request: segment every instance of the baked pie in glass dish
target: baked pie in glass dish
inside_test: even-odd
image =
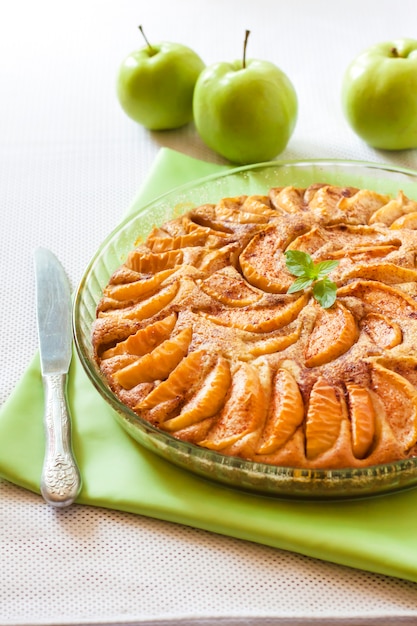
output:
[[[89,265],[76,296],[74,313],[76,345],[83,365],[98,390],[111,405],[119,422],[137,441],[181,467],[231,486],[282,497],[327,498],[367,496],[412,486],[417,482],[417,187],[414,172],[364,163],[311,161],[292,163],[272,163],[243,167],[172,191],[138,212],[110,235]]]

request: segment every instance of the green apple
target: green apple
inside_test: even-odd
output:
[[[192,120],[192,103],[194,87],[198,76],[205,66],[201,58],[191,49],[183,45],[171,42],[163,42],[151,45],[145,38],[147,45],[141,49],[133,52],[126,57],[119,70],[117,82],[117,93],[120,104],[127,115],[150,130],[159,130],[179,128]]]
[[[237,164],[246,164],[270,160],[284,150],[293,132],[297,117],[297,98],[295,90],[287,75],[271,62],[253,59],[246,61],[246,45],[249,31],[246,31],[243,59],[229,63],[225,62],[216,63],[204,69],[200,75],[195,86],[193,102],[194,120],[198,133],[207,146],[225,158]]]
[[[396,150],[417,148],[417,40],[409,39],[400,39],[373,45],[355,58],[347,69],[342,84],[342,106],[348,122],[356,133],[371,146],[379,149]]]

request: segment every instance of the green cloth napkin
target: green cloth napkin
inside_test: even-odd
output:
[[[83,484],[78,503],[126,511],[195,527],[296,552],[336,563],[417,582],[417,535],[415,518],[417,514],[417,489],[365,500],[320,503],[316,502],[288,501],[249,494],[211,483],[174,466],[143,448],[129,437],[116,422],[111,410],[89,382],[75,354],[69,376],[69,398],[73,419],[74,450],[81,469]],[[36,355],[0,412],[0,475],[9,481],[38,493],[44,449],[43,424],[43,392],[38,358]],[[202,162],[168,149],[161,149],[144,187],[132,207],[132,211],[173,187],[219,171],[225,167]]]

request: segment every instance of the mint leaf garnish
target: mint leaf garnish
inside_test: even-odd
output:
[[[292,284],[288,289],[288,293],[294,293],[301,290],[305,289],[311,286],[313,282],[313,279],[307,279],[302,277],[298,277]]]
[[[331,260],[326,261],[320,262],[315,265],[316,277],[317,279],[321,279],[328,275],[331,271],[337,267],[339,263],[339,261]]]
[[[315,282],[312,289],[313,295],[323,308],[328,308],[332,306],[336,300],[336,296],[337,286],[334,282],[327,278]]]
[[[324,308],[329,308],[334,304],[336,297],[337,285],[326,276],[337,267],[339,261],[331,260],[315,263],[309,254],[305,252],[296,250],[287,250],[285,253],[287,270],[297,278],[288,289],[288,293],[293,293],[303,290],[312,286],[312,292],[314,297],[320,304]]]
[[[286,261],[286,265],[291,274],[295,276],[305,277],[310,278],[314,278],[314,264],[309,254],[305,252],[296,250],[290,250],[285,252]]]

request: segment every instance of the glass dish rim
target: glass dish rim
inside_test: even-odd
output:
[[[115,411],[119,417],[138,426],[157,440],[161,440],[167,445],[191,450],[197,457],[212,457],[212,462],[247,472],[254,472],[260,476],[273,475],[287,479],[296,478],[306,481],[319,481],[328,482],[336,479],[341,482],[347,479],[369,479],[373,477],[392,475],[412,469],[417,469],[417,456],[387,463],[355,468],[351,467],[332,469],[304,468],[268,464],[225,455],[213,450],[208,450],[197,445],[179,440],[169,433],[153,426],[120,401],[112,391],[90,355],[86,351],[79,336],[78,321],[78,314],[84,286],[103,252],[112,240],[141,215],[147,212],[149,208],[162,202],[167,197],[186,193],[187,191],[220,179],[250,171],[268,168],[328,166],[365,168],[378,171],[404,175],[415,179],[417,186],[417,170],[384,163],[361,160],[325,159],[277,160],[235,167],[231,166],[222,171],[201,177],[187,183],[176,186],[138,207],[134,212],[130,212],[103,240],[87,265],[75,292],[73,303],[73,329],[74,341],[77,353],[84,370],[93,385]]]
[[[167,197],[173,194],[181,193],[200,185],[232,175],[234,175],[248,171],[261,169],[265,167],[308,166],[321,165],[319,166],[334,165],[352,167],[365,167],[371,169],[386,171],[415,177],[417,182],[417,169],[407,168],[399,166],[363,160],[325,159],[299,159],[281,161],[276,160],[234,167],[215,173],[210,174],[180,185],[176,186],[146,202],[134,213],[130,213],[119,222],[102,241],[99,248],[103,248],[110,239],[139,213],[145,212],[151,206],[161,202]],[[86,273],[97,255],[98,251],[96,251],[83,273]]]

